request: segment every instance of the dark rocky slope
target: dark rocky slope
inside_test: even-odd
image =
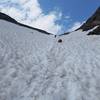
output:
[[[89,33],[87,34],[90,35],[100,35],[100,6],[96,11],[86,22],[87,23],[85,23],[78,29],[82,29],[83,31],[87,31],[95,27],[96,26],[98,26],[96,29]]]
[[[98,26],[96,29],[87,34],[88,35],[100,35],[100,7],[98,7],[98,8],[92,16],[79,28],[74,31],[76,31],[80,29],[84,30],[82,31],[87,31],[94,28],[96,26]],[[71,33],[69,32],[65,33],[62,35],[67,35]]]

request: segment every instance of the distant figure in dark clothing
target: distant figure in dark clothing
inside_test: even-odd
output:
[[[62,43],[62,39],[60,39],[59,38],[58,43]]]

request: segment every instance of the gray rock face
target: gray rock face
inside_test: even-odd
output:
[[[100,6],[96,11],[86,22],[87,23],[84,23],[80,28],[84,30],[82,31],[86,31],[89,30],[98,25],[100,25]]]
[[[87,23],[85,23],[78,29],[82,29],[84,31],[90,30],[91,29],[95,27],[95,26],[99,26],[97,28],[88,34],[89,35],[100,35],[100,6],[96,11],[86,22]]]
[[[94,30],[93,31],[88,33],[88,35],[100,35],[100,26],[98,27]]]
[[[83,31],[87,31],[94,28],[95,26],[99,26],[91,32],[90,32],[86,35],[100,35],[100,7],[98,7],[98,8],[95,12],[83,25],[74,31],[76,31],[82,29]],[[68,35],[72,32],[66,32],[68,33],[64,33],[63,35]]]

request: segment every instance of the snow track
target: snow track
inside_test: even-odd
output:
[[[52,35],[47,35],[37,31],[26,28],[1,20],[0,21],[0,100],[100,100],[100,46],[100,36],[89,36],[85,35],[89,32],[83,32],[80,30],[72,33],[68,35],[61,36],[56,38]],[[58,39],[62,39],[62,43],[58,43]]]

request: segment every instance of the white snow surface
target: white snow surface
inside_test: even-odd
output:
[[[89,36],[85,35],[89,32],[83,32],[80,30],[71,33],[71,34],[67,35],[57,36],[55,39],[54,35],[49,35],[30,29],[20,26],[14,24],[3,20],[0,20],[0,100],[100,100],[100,36],[92,35],[93,36]],[[58,39],[62,39],[62,43],[58,43]]]

